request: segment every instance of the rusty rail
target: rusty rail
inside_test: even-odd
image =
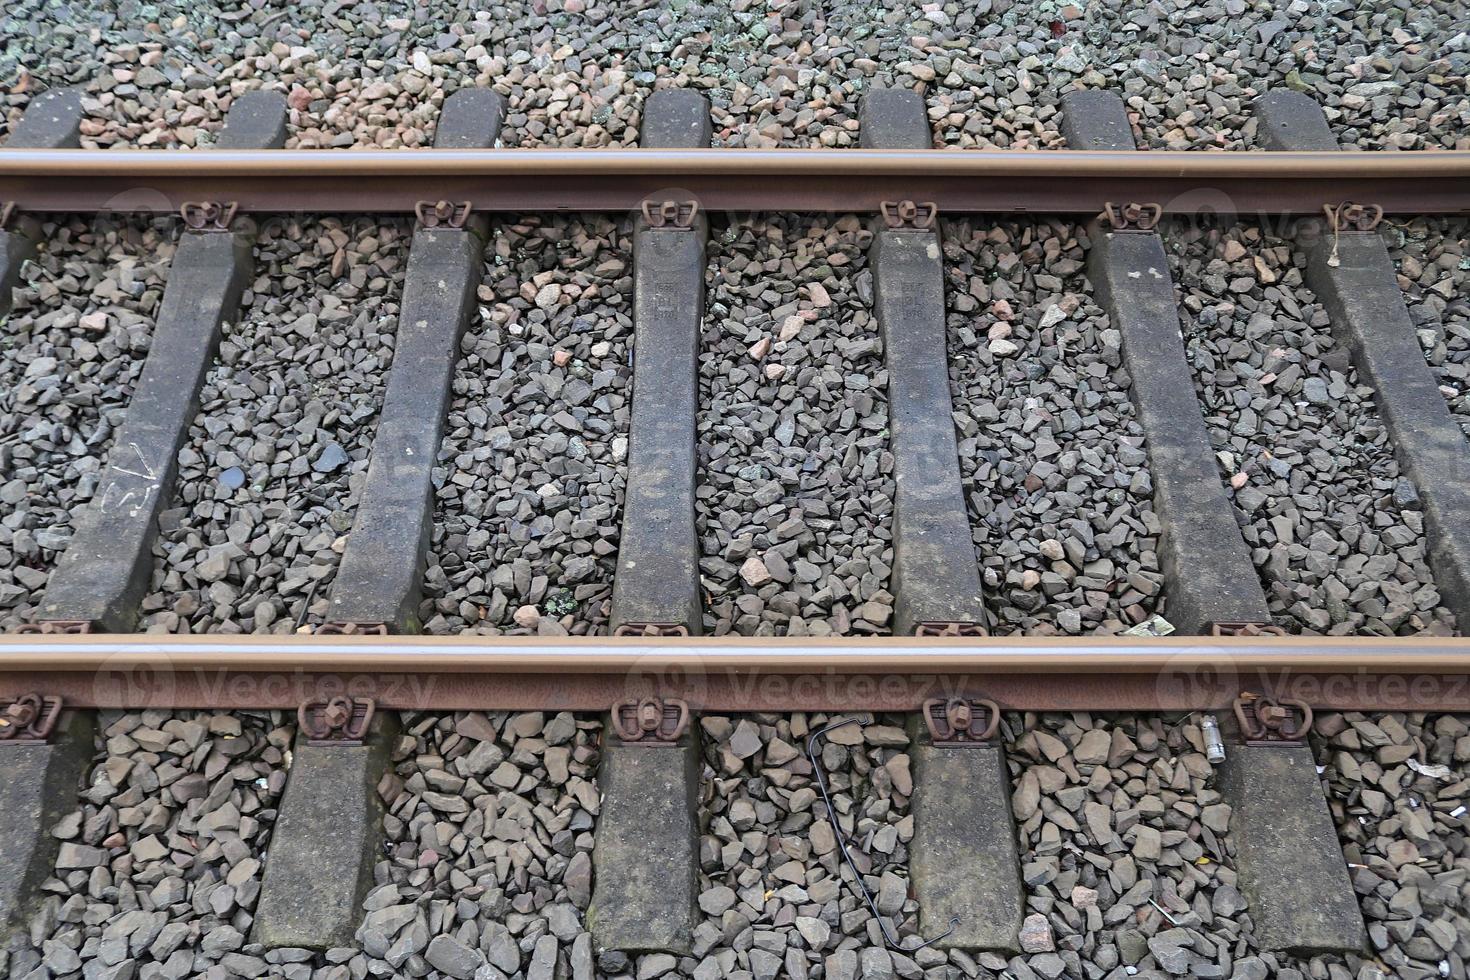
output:
[[[1016,151],[732,149],[420,150],[124,151],[16,149],[0,151],[0,199],[28,211],[113,211],[176,212],[185,202],[233,204],[242,212],[413,213],[426,199],[468,202],[481,213],[553,210],[634,211],[650,198],[667,199],[673,189],[708,210],[878,212],[885,200],[931,200],[941,212],[1099,213],[1108,202],[1158,202],[1165,213],[1230,213],[1319,214],[1348,200],[1381,207],[1387,213],[1470,213],[1470,151],[1375,153],[1282,152]]]
[[[1140,640],[1129,637],[1063,638],[886,638],[881,640],[636,637],[592,638],[167,636],[86,634],[50,636],[0,635],[0,699],[39,689],[77,706],[283,708],[342,695],[374,699],[381,708],[605,710],[613,703],[654,695],[685,700],[693,710],[917,710],[926,700],[969,694],[993,699],[1004,708],[1036,710],[1122,710],[1225,709],[1247,690],[1307,701],[1320,710],[1470,710],[1470,640],[1451,638],[1194,637]]]

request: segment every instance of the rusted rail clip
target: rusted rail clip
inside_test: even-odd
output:
[[[0,711],[0,744],[43,744],[48,741],[63,707],[63,699],[58,696],[47,696],[34,692],[28,692],[5,704]]]
[[[982,624],[971,622],[947,621],[918,622],[914,627],[914,635],[918,637],[989,637],[989,632]]]
[[[66,635],[89,634],[93,632],[93,623],[89,621],[59,620],[45,620],[19,625],[15,630],[16,634],[35,635]]]
[[[615,628],[612,635],[616,637],[687,637],[691,635],[689,629],[685,624],[673,623],[625,622]]]
[[[199,232],[228,232],[238,210],[238,202],[186,201],[180,206],[179,213],[186,226],[191,230]]]
[[[1284,628],[1271,624],[1252,622],[1211,622],[1210,627],[1210,636],[1244,636],[1248,637],[1269,636],[1280,636],[1285,635]]]
[[[1001,716],[999,707],[995,701],[979,698],[953,697],[948,699],[931,699],[924,702],[921,713],[934,745],[944,747],[970,747],[987,745],[998,731]]]
[[[885,200],[880,203],[880,212],[887,228],[891,230],[928,230],[933,228],[937,219],[938,209],[935,201],[917,202],[910,200]]]
[[[1372,232],[1377,228],[1383,216],[1384,211],[1382,207],[1377,205],[1361,205],[1347,200],[1336,205],[1324,205],[1323,209],[1332,233],[1332,248],[1326,264],[1334,268],[1340,266],[1340,236],[1342,232]]]
[[[441,200],[436,202],[420,201],[415,204],[415,213],[419,226],[425,228],[446,227],[456,229],[464,227],[472,211],[471,201],[455,202]]]
[[[1313,711],[1307,703],[1298,699],[1279,699],[1272,696],[1247,692],[1234,701],[1234,712],[1246,745],[1304,744],[1313,722]]]
[[[1163,213],[1161,205],[1157,203],[1129,203],[1120,206],[1112,202],[1106,202],[1101,217],[1113,231],[1151,231],[1158,225]]]
[[[9,226],[12,219],[16,211],[15,203],[11,201],[0,202],[0,231],[6,230]]]
[[[381,635],[385,636],[390,634],[389,624],[382,622],[360,623],[335,621],[321,624],[313,632],[318,635],[358,636]]]
[[[1353,231],[1368,232],[1376,229],[1382,220],[1384,210],[1380,205],[1354,203],[1348,200],[1335,205],[1324,205],[1323,209],[1332,232]]]
[[[685,231],[692,230],[699,212],[698,202],[694,200],[670,200],[659,201],[644,200],[641,205],[642,216],[649,228]]]
[[[614,730],[619,739],[627,745],[644,746],[672,745],[678,742],[688,730],[691,712],[686,701],[678,699],[666,699],[650,696],[637,701],[626,700],[615,703],[611,712]]]
[[[338,696],[326,701],[311,701],[302,703],[298,709],[298,726],[307,737],[308,745],[345,746],[361,745],[367,734],[376,710],[376,703],[373,699]]]

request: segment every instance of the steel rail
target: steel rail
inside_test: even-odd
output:
[[[650,199],[693,198],[708,210],[874,212],[886,200],[931,200],[944,212],[1097,213],[1106,202],[1158,202],[1167,213],[1320,214],[1323,205],[1351,201],[1382,206],[1388,213],[1470,213],[1470,151],[1328,153],[1318,152],[1037,151],[656,149],[155,151],[43,150],[0,150],[0,199],[28,211],[176,211],[186,201],[230,201],[243,212],[404,213],[423,200],[469,201],[478,212],[517,212],[550,210],[631,211]]]
[[[76,706],[294,708],[303,700],[343,693],[374,697],[386,708],[604,710],[617,700],[652,693],[680,697],[705,710],[915,710],[925,699],[963,692],[981,693],[1009,708],[1032,710],[1145,710],[1221,708],[1244,690],[1267,691],[1329,709],[1470,711],[1470,640],[1455,638],[1194,637],[1141,640],[1133,637],[804,639],[564,638],[447,636],[329,637],[99,635],[0,636],[0,698],[35,690],[60,694]]]

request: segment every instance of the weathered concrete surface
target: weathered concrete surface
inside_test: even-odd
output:
[[[874,309],[882,333],[888,376],[890,439],[896,489],[893,540],[894,633],[911,634],[918,623],[935,622],[988,623],[974,544],[963,495],[948,373],[942,255],[936,231],[896,231],[876,230],[869,261],[874,274]]]
[[[1010,805],[1010,779],[1003,750],[997,747],[944,748],[928,744],[927,734],[913,744],[914,790],[911,805],[914,821],[914,838],[909,850],[911,880],[920,908],[920,934],[926,938],[942,934],[956,919],[954,932],[937,945],[941,947],[1019,953],[1019,932],[1024,912],[1024,897],[1019,872],[1015,827]]]
[[[1163,530],[1158,553],[1165,582],[1165,617],[1183,634],[1207,633],[1212,623],[1270,623],[1270,613],[1260,581],[1224,487],[1193,385],[1183,344],[1175,291],[1161,237],[1153,232],[1114,232],[1095,225],[1087,270],[1098,300],[1123,338],[1122,348],[1131,382],[1130,395],[1144,429],[1154,489],[1154,506]],[[1072,148],[1082,150],[1134,149],[1134,144],[1121,98],[1110,91],[1073,92],[1064,97],[1064,130]]]
[[[1069,92],[1063,96],[1063,134],[1069,148],[1079,150],[1135,150],[1136,144],[1123,101],[1116,93],[1106,90],[1093,89]]]
[[[434,500],[432,472],[437,460],[463,333],[475,309],[476,291],[483,274],[485,223],[472,216],[466,228],[418,228],[413,237],[400,305],[394,357],[356,518],[331,591],[331,621],[349,623],[386,623],[394,633],[419,631],[418,607],[432,527]],[[496,142],[504,116],[504,99],[488,89],[466,88],[446,99],[436,132],[435,148],[489,148]]]
[[[1180,333],[1180,320],[1162,241],[1157,234],[1133,232],[1113,233],[1097,228],[1087,267],[1098,300],[1123,338],[1122,349],[1131,381],[1130,394],[1144,429],[1154,489],[1154,505],[1162,530],[1158,551],[1165,582],[1165,616],[1182,634],[1206,633],[1212,623],[1268,623],[1272,620],[1262,587],[1224,487],[1193,385]]]
[[[491,88],[460,88],[446,98],[440,112],[433,147],[441,149],[483,149],[493,147],[498,139],[505,116],[505,99]]]
[[[0,744],[0,948],[24,928],[24,923],[41,896],[38,888],[53,873],[60,843],[50,832],[58,820],[76,807],[84,777],[94,753],[95,713],[67,710],[58,721],[50,742],[44,745]]]
[[[77,530],[51,576],[38,619],[89,621],[109,632],[131,632],[150,579],[159,514],[172,498],[179,449],[197,413],[200,387],[217,351],[223,323],[238,316],[240,297],[252,274],[254,225],[242,220],[232,232],[189,232],[183,235],[170,268],[147,359],[94,497],[77,521]],[[284,135],[262,122],[277,114],[284,118],[284,100],[278,93],[260,93],[243,108],[238,100],[228,118],[222,143],[235,119],[247,122],[253,134]]]
[[[639,138],[640,147],[674,149],[707,147],[711,145],[713,132],[708,100],[700,93],[687,89],[666,89],[655,92],[649,96],[644,106]]]
[[[966,623],[984,627],[989,625],[960,474],[948,370],[943,258],[938,230],[891,230],[877,222],[869,259],[874,278],[874,309],[884,341],[895,486],[893,590],[895,634],[909,634],[921,623]],[[881,149],[921,149],[930,146],[931,136],[922,98],[909,90],[877,89],[865,96],[861,109],[861,145]]]
[[[178,451],[198,411],[199,390],[218,349],[222,324],[237,315],[241,295],[252,271],[251,235],[243,233],[189,233],[182,236],[168,275],[168,281],[149,352],[123,424],[109,452],[106,467],[93,498],[78,520],[76,532],[53,572],[38,612],[38,619],[90,621],[109,632],[129,632],[134,626],[153,571],[152,544],[158,532],[158,516],[172,498]]]
[[[79,126],[83,115],[81,88],[56,88],[37,94],[31,99],[17,124],[13,128],[4,146],[10,149],[55,149],[76,148],[80,146]]]
[[[1253,107],[1258,120],[1256,139],[1267,150],[1335,151],[1342,149],[1331,130],[1319,105],[1308,95],[1287,89],[1270,91],[1256,100]]]
[[[690,231],[645,228],[641,223],[635,234],[634,273],[635,359],[624,512],[610,622],[614,629],[625,623],[667,623],[684,625],[694,634],[701,632],[703,618],[699,576],[700,545],[695,530],[695,491],[697,478],[698,354],[704,306],[705,255],[703,225]]]
[[[1218,769],[1221,791],[1232,808],[1231,825],[1241,888],[1248,900],[1257,938],[1265,949],[1307,955],[1323,952],[1358,952],[1366,948],[1366,935],[1355,892],[1348,877],[1345,859],[1322,791],[1312,751],[1304,746],[1263,747],[1230,745],[1225,763]]]
[[[859,109],[860,147],[874,149],[916,149],[933,147],[933,134],[928,119],[924,99],[918,93],[905,89],[880,88],[871,90],[863,97]]]
[[[1305,279],[1327,310],[1337,341],[1350,351],[1361,377],[1374,388],[1376,403],[1405,476],[1417,487],[1424,512],[1429,560],[1443,601],[1463,627],[1470,623],[1470,447],[1425,358],[1383,239],[1376,233],[1348,232],[1339,236],[1336,251],[1338,265],[1331,265],[1333,245],[1330,235],[1307,244],[1308,262]]]
[[[383,805],[375,786],[390,766],[390,750],[397,733],[396,713],[376,715],[372,734],[362,746],[310,746],[302,733],[297,735],[289,778],[272,836],[251,938],[265,945],[318,949],[352,946],[362,914],[360,905],[373,882],[373,866],[381,855]]]
[[[6,316],[13,308],[15,287],[20,283],[20,274],[25,262],[36,256],[38,239],[40,235],[39,223],[23,215],[10,230],[0,231],[0,317]]]
[[[436,464],[462,333],[475,308],[475,292],[483,273],[483,239],[466,229],[420,229],[414,232],[402,296],[395,354],[358,510],[331,592],[330,620],[353,623],[387,622],[394,632],[418,632],[418,601],[432,529],[433,501],[432,469]]]
[[[284,145],[286,136],[287,106],[280,93],[257,90],[244,94],[233,101],[226,117],[226,122],[217,144],[221,149],[258,149],[279,148]]]
[[[61,88],[40,93],[32,98],[4,146],[5,149],[50,149],[73,148],[79,146],[79,125],[83,114],[79,89]],[[39,222],[27,215],[21,214],[12,218],[11,227],[0,232],[0,318],[9,313],[13,305],[13,292],[25,262],[35,255],[41,231]]]
[[[701,762],[695,724],[680,744],[650,747],[623,745],[607,727],[600,769],[602,803],[594,844],[595,887],[586,919],[596,950],[663,951],[687,956],[691,949],[693,928],[696,922],[698,835],[697,802]]]
[[[701,215],[690,230],[651,228],[639,219],[634,235],[634,372],[624,513],[610,617],[613,630],[627,623],[681,624],[694,635],[702,632],[703,612],[699,574],[700,547],[695,528],[695,493],[697,478],[698,355],[704,311],[707,225]],[[643,113],[641,144],[669,148],[707,146],[711,135],[708,104],[700,94],[683,90],[664,90],[651,95]]]

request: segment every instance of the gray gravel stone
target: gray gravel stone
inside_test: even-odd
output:
[[[626,223],[615,224],[600,216],[502,223],[487,247],[485,282],[480,286],[481,316],[464,337],[436,482],[437,513],[420,616],[428,632],[537,633],[544,635],[605,633],[621,517],[629,416],[629,346],[632,336],[630,255],[631,241]]]
[[[1382,232],[1398,273],[1407,306],[1430,365],[1436,369],[1442,391],[1464,430],[1470,435],[1470,324],[1470,299],[1465,296],[1463,286],[1465,271],[1470,268],[1470,224],[1463,218],[1422,217],[1388,223]],[[1395,488],[1396,502],[1407,506],[1418,502],[1412,485],[1402,480],[1402,490]]]
[[[233,632],[290,633],[303,618],[319,623],[328,611],[327,593],[351,524],[389,365],[407,242],[403,225],[321,220],[267,222],[256,245],[257,275],[242,304],[242,323],[226,326],[218,360],[206,377],[199,415],[179,456],[179,490],[174,508],[164,513],[155,552],[153,592],[144,599],[145,627],[149,632]],[[246,471],[247,485],[231,490],[221,476],[235,466]]]
[[[224,734],[208,734],[218,716],[206,713],[151,711],[100,714],[96,765],[87,779],[78,810],[62,820],[56,831],[78,838],[60,844],[55,877],[28,930],[47,968],[57,976],[82,971],[89,976],[122,977],[179,964],[202,972],[239,968],[255,952],[245,945],[261,883],[263,855],[268,844],[277,800],[285,782],[286,753],[293,734],[280,713],[253,713],[229,718]],[[25,947],[11,950],[12,965],[25,960]]]
[[[452,937],[440,934],[431,940],[424,955],[425,960],[436,969],[460,980],[468,980],[484,961],[483,956],[475,950],[465,946]]]
[[[764,10],[695,1],[674,12],[649,0],[612,6],[596,0],[516,0],[492,10],[441,0],[411,8],[376,2],[345,17],[337,7],[305,7],[286,17],[269,7],[202,9],[176,0],[160,3],[147,22],[109,10],[76,24],[31,0],[0,24],[3,50],[14,51],[1,121],[14,120],[34,92],[75,81],[88,87],[83,145],[198,146],[214,140],[232,97],[258,85],[285,92],[292,110],[290,146],[428,146],[443,95],[466,84],[492,85],[507,98],[506,141],[525,146],[616,146],[636,143],[643,95],[655,87],[697,85],[713,96],[714,138],[721,145],[851,146],[857,144],[857,102],[871,85],[900,85],[924,90],[937,142],[958,146],[1056,146],[1060,141],[1058,101],[1071,88],[1117,87],[1125,97],[1147,146],[1230,148],[1248,144],[1256,124],[1248,109],[1254,96],[1273,87],[1308,91],[1333,107],[1328,116],[1340,140],[1364,148],[1467,147],[1470,104],[1458,82],[1470,66],[1470,47],[1459,0],[1430,0],[1409,7],[1303,3],[1291,9],[1236,0],[1209,0],[1160,7],[1025,0],[894,4],[881,10],[852,1]]]
[[[1455,977],[1470,969],[1470,901],[1461,882],[1470,839],[1464,797],[1470,774],[1470,728],[1463,717],[1394,714],[1371,716],[1354,713],[1321,715],[1314,726],[1316,754],[1369,935],[1373,961],[1359,964],[1356,957],[1345,958],[1348,971],[1378,967],[1388,976]]]
[[[710,282],[701,361],[701,480],[696,493],[696,525],[703,544],[702,574],[711,596],[707,632],[750,635],[817,635],[886,632],[893,600],[888,589],[891,557],[892,461],[887,449],[886,374],[871,305],[872,283],[865,256],[867,233],[850,214],[834,221],[755,217],[712,229]]]
[[[1040,220],[998,223],[948,222],[945,231],[949,344],[960,462],[983,584],[997,613],[997,632],[1038,634],[1117,633],[1150,617],[1158,604],[1160,575],[1155,546],[1158,529],[1141,427],[1134,417],[1117,334],[1094,301],[1084,273],[1085,238],[1078,227]]]
[[[1454,618],[1442,605],[1424,554],[1423,515],[1417,502],[1396,494],[1400,473],[1370,390],[1359,383],[1348,353],[1333,342],[1326,314],[1302,282],[1296,254],[1288,242],[1252,225],[1173,229],[1165,236],[1182,298],[1181,312],[1186,348],[1224,479],[1231,485],[1244,536],[1263,581],[1275,620],[1295,632],[1386,635],[1449,632]]]
[[[888,954],[876,921],[848,882],[822,801],[816,796],[808,756],[790,750],[832,717],[799,715],[703,716],[708,826],[701,842],[701,924],[696,927],[693,976],[782,976],[869,977],[918,976],[911,959]],[[901,936],[912,936],[917,930],[917,903],[908,898],[907,861],[914,826],[907,795],[896,792],[892,772],[908,768],[907,743],[897,744],[882,731],[904,731],[895,723],[861,729],[854,725],[834,731],[821,756],[844,834],[891,927]],[[733,734],[746,724],[758,743],[757,751],[743,759],[733,751]],[[944,953],[932,952],[920,960],[927,969],[944,963]],[[680,975],[691,974],[682,961]]]
[[[103,464],[141,371],[174,248],[172,222],[101,220],[91,224],[76,217],[58,225],[45,224],[45,242],[33,261],[24,266],[13,309],[4,322],[5,343],[0,344],[0,518],[0,629],[8,630],[29,619],[41,599],[49,573],[71,536],[73,518],[94,495]]]

